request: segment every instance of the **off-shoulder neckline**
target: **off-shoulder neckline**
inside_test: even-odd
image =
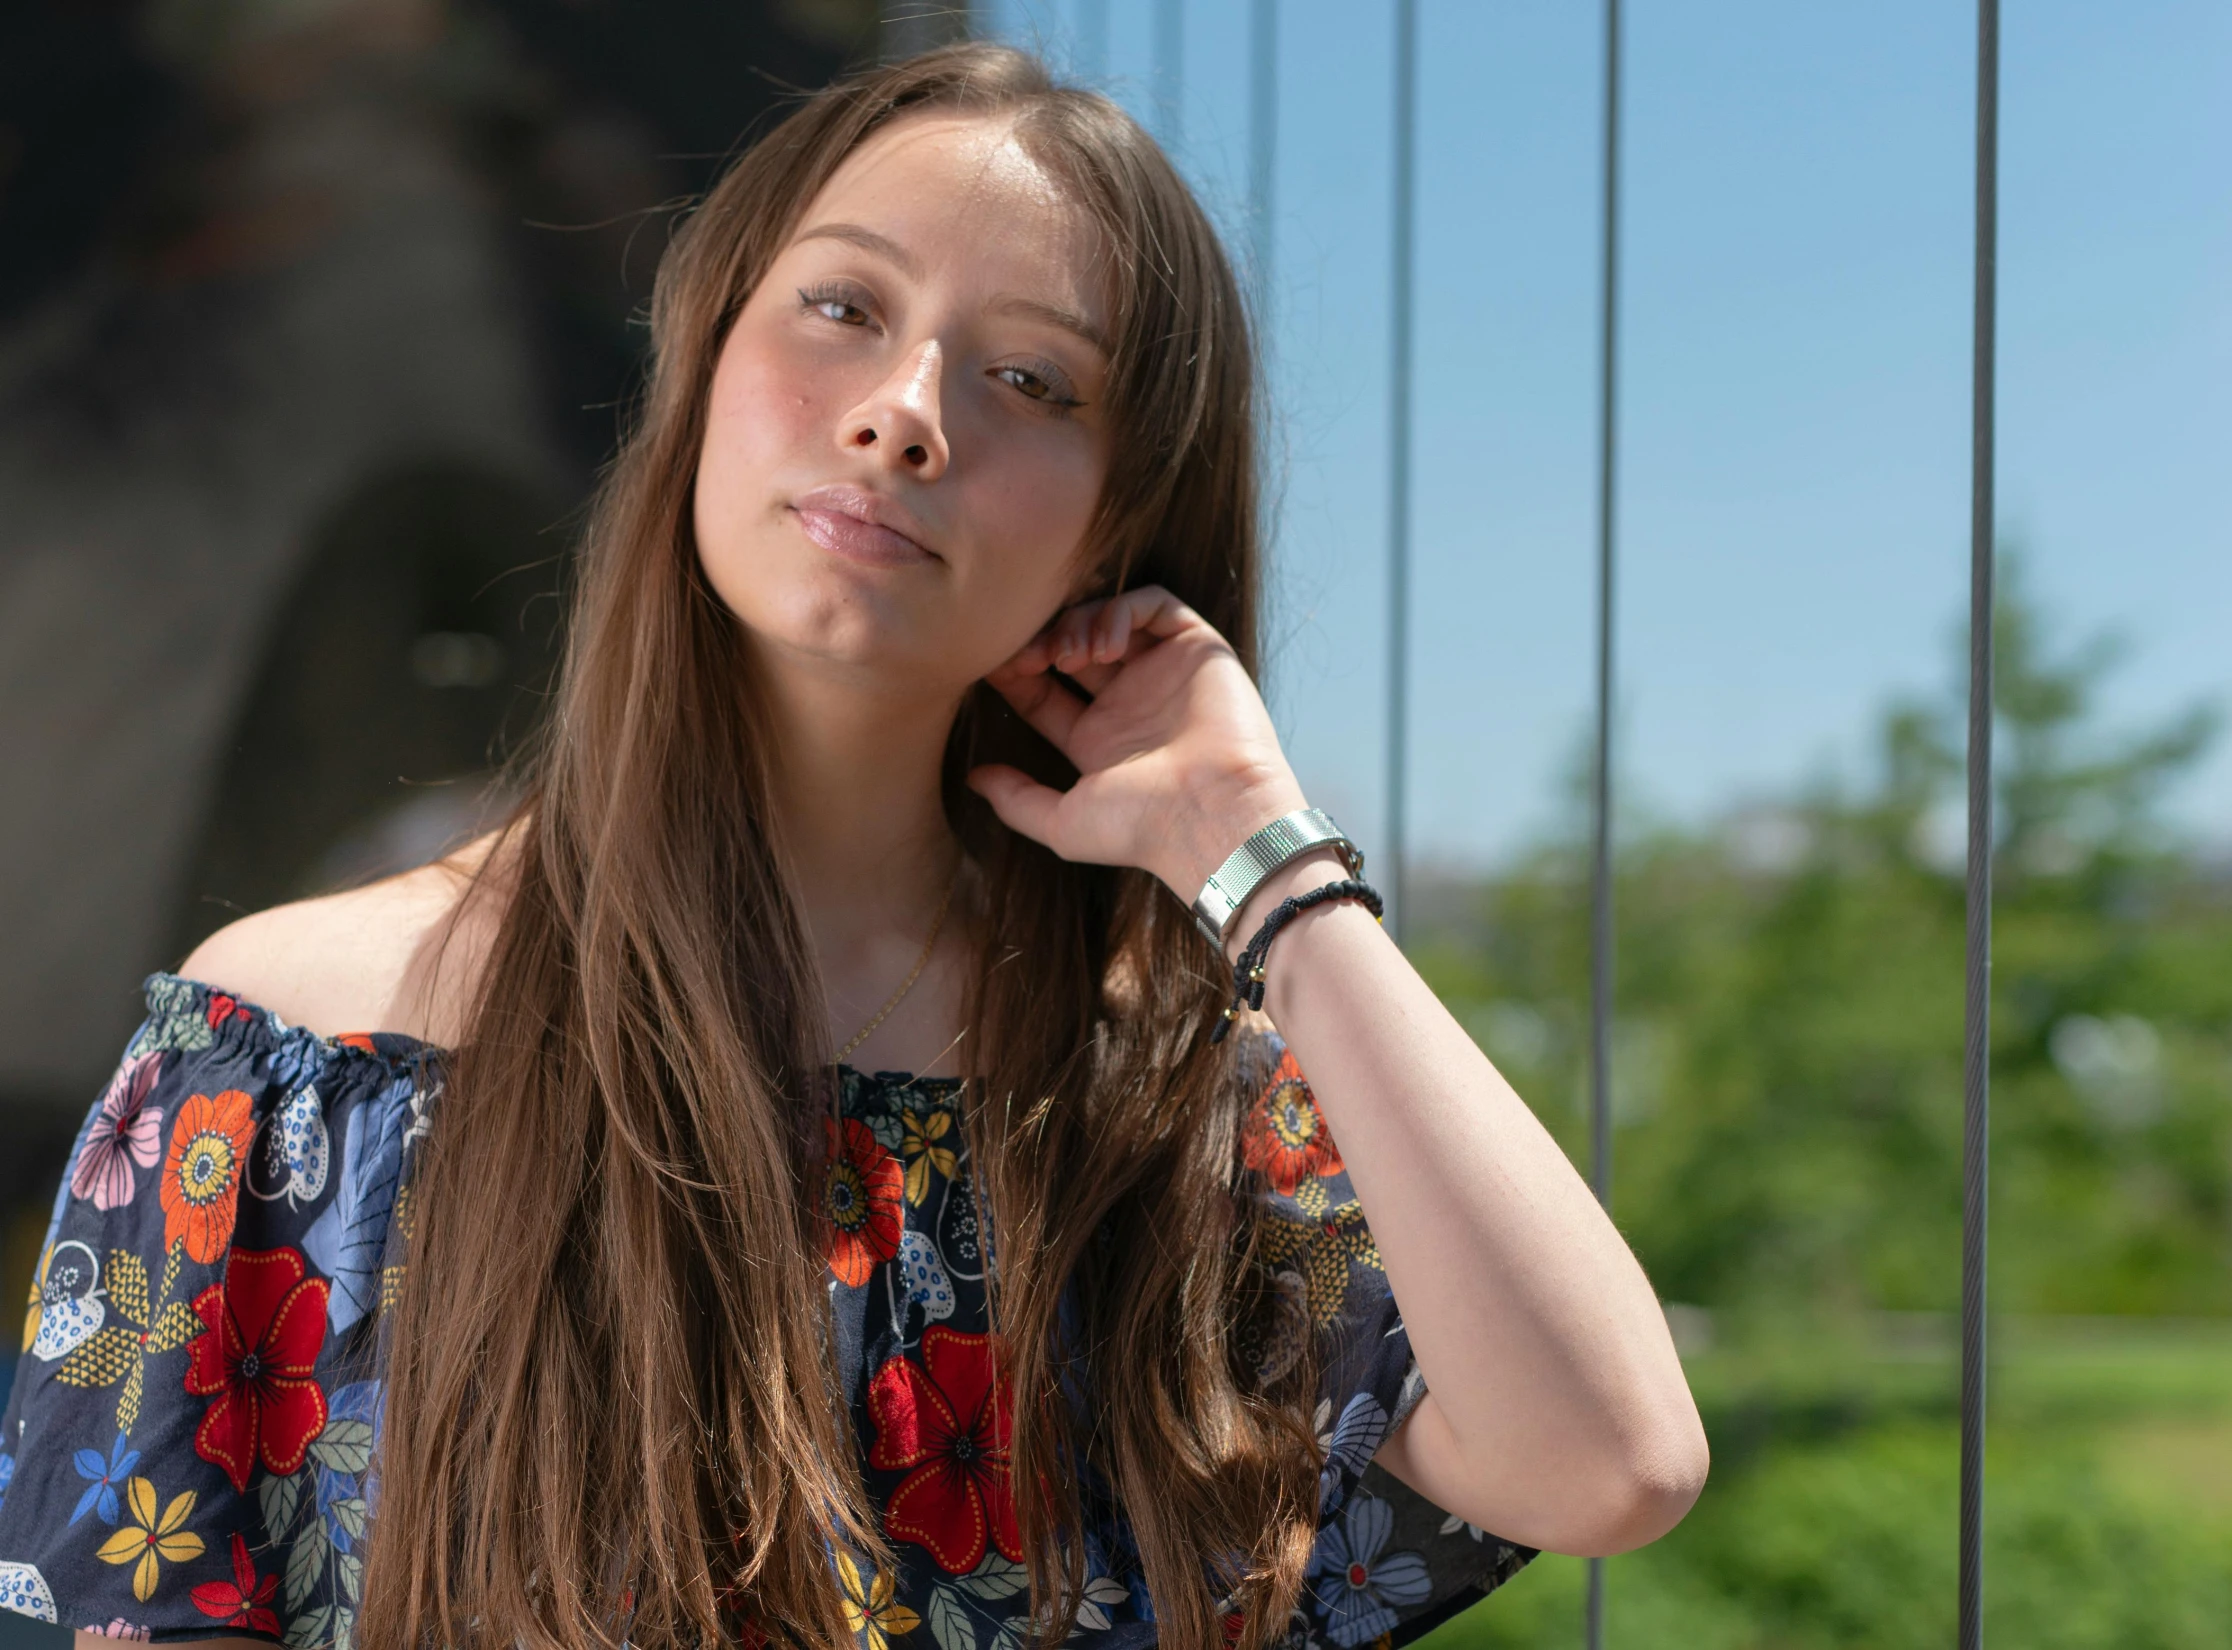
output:
[[[384,1030],[322,1034],[288,1020],[273,1010],[208,981],[160,970],[147,978],[145,987],[151,1011],[160,987],[182,988],[205,1014],[210,1003],[221,1000],[276,1042],[305,1041],[327,1058],[370,1057],[398,1065],[431,1062],[441,1065],[453,1058],[453,1050],[407,1032]],[[880,1088],[959,1089],[966,1080],[955,1076],[927,1076],[901,1071],[869,1071],[841,1063],[836,1069]]]

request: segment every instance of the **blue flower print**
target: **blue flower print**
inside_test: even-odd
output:
[[[1316,1417],[1318,1442],[1324,1458],[1319,1487],[1320,1514],[1335,1511],[1349,1481],[1360,1478],[1385,1439],[1390,1419],[1386,1408],[1369,1392],[1358,1392],[1346,1403],[1337,1423],[1329,1425],[1330,1402],[1320,1401]]]
[[[334,1336],[345,1333],[377,1305],[383,1256],[401,1182],[405,1136],[413,1121],[414,1082],[407,1075],[352,1109],[345,1124],[339,1190],[304,1236],[302,1247],[309,1260],[331,1280],[328,1322]]]
[[[1392,1606],[1419,1604],[1428,1599],[1433,1588],[1424,1558],[1414,1552],[1381,1553],[1393,1530],[1394,1513],[1386,1501],[1364,1494],[1353,1500],[1339,1523],[1327,1526],[1320,1535],[1311,1568],[1317,1596],[1326,1611],[1328,1636],[1348,1650],[1398,1626],[1399,1618]]]
[[[291,1027],[277,1037],[277,1045],[270,1054],[267,1069],[269,1080],[283,1091],[292,1094],[316,1076],[325,1059],[326,1047],[314,1034]]]
[[[12,1481],[16,1464],[16,1457],[12,1454],[0,1454],[0,1506],[4,1506],[7,1489]]]
[[[128,1448],[125,1436],[119,1433],[106,1460],[98,1450],[82,1449],[75,1452],[74,1465],[78,1474],[89,1481],[68,1522],[74,1525],[90,1511],[96,1511],[103,1522],[112,1526],[118,1523],[120,1512],[117,1486],[127,1481],[139,1463],[140,1452]]]

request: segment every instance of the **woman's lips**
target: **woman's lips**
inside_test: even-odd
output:
[[[882,567],[896,567],[928,563],[938,559],[912,539],[896,531],[831,508],[804,504],[793,507],[807,536],[830,553],[859,564]]]

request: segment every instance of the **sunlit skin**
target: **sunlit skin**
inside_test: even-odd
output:
[[[776,810],[828,991],[832,1041],[849,1038],[913,965],[959,856],[938,795],[939,756],[963,693],[986,678],[1081,770],[1065,794],[996,767],[969,776],[1007,824],[1071,859],[1144,868],[1186,902],[1237,843],[1276,816],[1307,804],[1254,684],[1216,632],[1169,593],[1152,587],[1086,606],[1082,540],[1104,474],[1107,295],[1095,285],[1095,232],[998,120],[937,115],[902,120],[850,156],[808,210],[725,340],[711,392],[694,519],[706,577],[743,627],[770,698],[778,755]],[[1634,1258],[1550,1137],[1366,911],[1339,902],[1311,911],[1279,938],[1266,1007],[1308,1075],[1361,1198],[1430,1392],[1377,1460],[1442,1508],[1509,1539],[1555,1551],[1608,1554],[1656,1538],[1687,1511],[1706,1473],[1704,1436],[1655,1297]],[[185,970],[326,1032],[380,1027],[454,1041],[486,915],[468,913],[441,973],[426,962],[458,885],[455,865],[236,923],[198,951]],[[963,986],[974,966],[970,913],[958,908],[918,984],[851,1059],[865,1068],[958,1073]],[[1234,950],[1278,898],[1343,874],[1324,853],[1273,877],[1241,914]],[[846,487],[904,524],[897,539],[823,504]]]
[[[710,398],[693,522],[708,579],[771,662],[775,678],[886,701],[928,694],[950,706],[1040,629],[1074,584],[1076,555],[1107,469],[1103,347],[1040,311],[1057,310],[1104,334],[1108,298],[1091,276],[1100,244],[1091,224],[1069,209],[1046,172],[994,126],[920,116],[864,147],[839,171],[745,305],[722,347]],[[897,566],[865,565],[824,548],[800,503],[829,485],[864,488],[912,516],[927,554]],[[956,244],[972,249],[964,259],[936,255]]]

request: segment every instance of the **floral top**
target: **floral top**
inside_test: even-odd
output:
[[[413,1158],[439,1107],[440,1051],[396,1034],[320,1038],[201,984],[158,973],[147,982],[148,1017],[79,1134],[38,1263],[17,1370],[0,1430],[0,1605],[50,1623],[155,1642],[243,1634],[303,1646],[352,1643],[381,1421],[382,1351],[373,1325],[404,1267]],[[868,1575],[842,1550],[834,1562],[866,1650],[1017,1650],[1028,1596],[1007,1476],[1005,1411],[984,1310],[984,1254],[957,1111],[961,1082],[844,1070],[825,1187],[831,1291],[868,1484],[902,1564],[900,1575]],[[1325,1454],[1312,1573],[1287,1641],[1292,1650],[1400,1645],[1482,1596],[1533,1555],[1440,1512],[1369,1461],[1425,1390],[1371,1237],[1333,1141],[1291,1055],[1268,1034],[1239,1044],[1240,1072],[1253,1097],[1243,1136],[1288,1329],[1258,1336],[1249,1352],[1268,1375],[1291,1366],[1307,1324],[1327,1336],[1317,1427]],[[1152,1609],[1120,1511],[1089,1536],[1089,1578],[1071,1641],[1090,1650],[1136,1650],[1155,1641]]]

